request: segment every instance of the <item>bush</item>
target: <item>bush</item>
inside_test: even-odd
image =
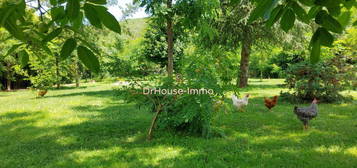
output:
[[[126,98],[127,101],[133,101],[138,103],[139,107],[145,106],[158,115],[157,122],[157,128],[177,131],[186,133],[199,135],[203,137],[209,137],[213,135],[212,133],[211,122],[213,116],[215,100],[219,99],[223,94],[223,86],[219,84],[225,83],[218,77],[214,64],[209,64],[206,62],[213,62],[214,58],[207,56],[208,57],[197,56],[198,59],[192,58],[192,59],[183,70],[183,74],[177,75],[176,80],[171,80],[164,78],[153,79],[149,82],[142,82],[133,81],[131,86],[120,88],[118,93]],[[178,89],[187,90],[188,88],[193,89],[199,89],[203,88],[207,91],[210,89],[214,91],[214,94],[189,94],[185,93],[181,94],[166,95],[154,94],[144,95],[142,88],[158,88],[170,90],[171,89]]]
[[[335,58],[321,62],[317,64],[313,65],[307,62],[303,62],[291,65],[288,69],[285,82],[287,86],[291,92],[282,93],[282,97],[284,97],[291,101],[298,102],[310,102],[313,98],[317,98],[323,102],[338,102],[348,100],[340,94],[340,90],[341,91],[352,85],[353,78],[355,78],[354,74],[348,73],[346,72],[353,72],[352,70],[353,66],[347,63],[345,59],[341,57],[337,56]]]

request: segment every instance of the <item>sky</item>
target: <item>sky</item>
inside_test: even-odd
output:
[[[130,3],[129,4],[133,3],[133,0],[118,0],[118,4],[114,6],[109,7],[109,12],[115,16],[118,20],[122,18],[122,14],[121,9],[120,7],[124,8],[126,5],[126,4]],[[148,14],[146,14],[143,8],[140,8],[139,11],[138,11],[130,17],[128,18],[143,18],[148,16]]]

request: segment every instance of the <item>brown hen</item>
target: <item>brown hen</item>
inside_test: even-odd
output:
[[[47,90],[39,90],[38,93],[38,97],[42,97],[46,95],[47,94]]]
[[[272,99],[264,97],[264,103],[266,107],[270,110],[275,106],[276,106],[278,100],[278,96],[274,96]]]

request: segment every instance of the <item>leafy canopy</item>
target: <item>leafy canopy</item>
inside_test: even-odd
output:
[[[280,20],[280,27],[287,33],[296,23],[296,19],[304,23],[308,24],[313,21],[317,25],[314,33],[310,41],[310,60],[313,64],[317,63],[320,59],[321,46],[331,47],[334,40],[334,34],[341,34],[351,21],[352,19],[352,8],[357,6],[357,2],[354,0],[262,0],[257,2],[257,6],[250,15],[249,21],[252,22],[256,20],[260,17],[266,21],[267,28],[272,26],[272,25]],[[357,20],[352,24],[357,26]]]
[[[9,50],[8,54],[19,50],[21,54],[21,64],[26,65],[29,59],[28,58],[27,49],[34,50],[42,50],[48,54],[53,55],[52,51],[48,48],[48,44],[54,39],[63,36],[69,37],[63,45],[60,54],[62,60],[68,58],[74,50],[78,50],[79,57],[83,64],[89,69],[94,72],[99,72],[99,62],[97,56],[93,52],[94,47],[84,40],[85,36],[81,33],[80,29],[85,24],[84,20],[86,17],[90,24],[98,28],[102,28],[105,27],[114,32],[121,33],[121,28],[118,22],[105,6],[108,2],[105,0],[59,0],[39,1],[29,0],[31,1],[19,0],[6,0],[0,2],[0,28],[3,27],[15,38],[21,42]],[[36,16],[41,21],[37,23],[27,17],[29,13]]]

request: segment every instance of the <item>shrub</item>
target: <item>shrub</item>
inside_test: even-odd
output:
[[[322,62],[317,64],[313,65],[307,62],[302,62],[292,65],[288,68],[285,82],[290,90],[291,92],[282,93],[282,96],[286,98],[291,101],[306,102],[310,102],[313,98],[317,98],[323,102],[337,102],[341,101],[348,100],[339,93],[345,89],[352,84],[353,78],[355,78],[355,75],[347,72],[353,72],[353,66],[347,63],[345,59],[341,56],[337,56],[333,58]]]
[[[212,136],[211,120],[213,116],[215,99],[216,100],[223,95],[222,82],[216,72],[215,64],[208,64],[208,62],[213,62],[214,57],[203,57],[200,55],[192,59],[183,70],[183,74],[178,74],[175,81],[165,78],[153,78],[150,82],[138,81],[132,81],[131,86],[119,88],[117,92],[128,100],[138,103],[139,107],[146,106],[157,115],[157,128],[171,130],[208,137]],[[203,88],[207,90],[212,89],[214,94],[185,94],[162,95],[156,94],[144,95],[142,89],[145,88],[178,89],[188,90],[188,88],[193,89],[199,89]]]

